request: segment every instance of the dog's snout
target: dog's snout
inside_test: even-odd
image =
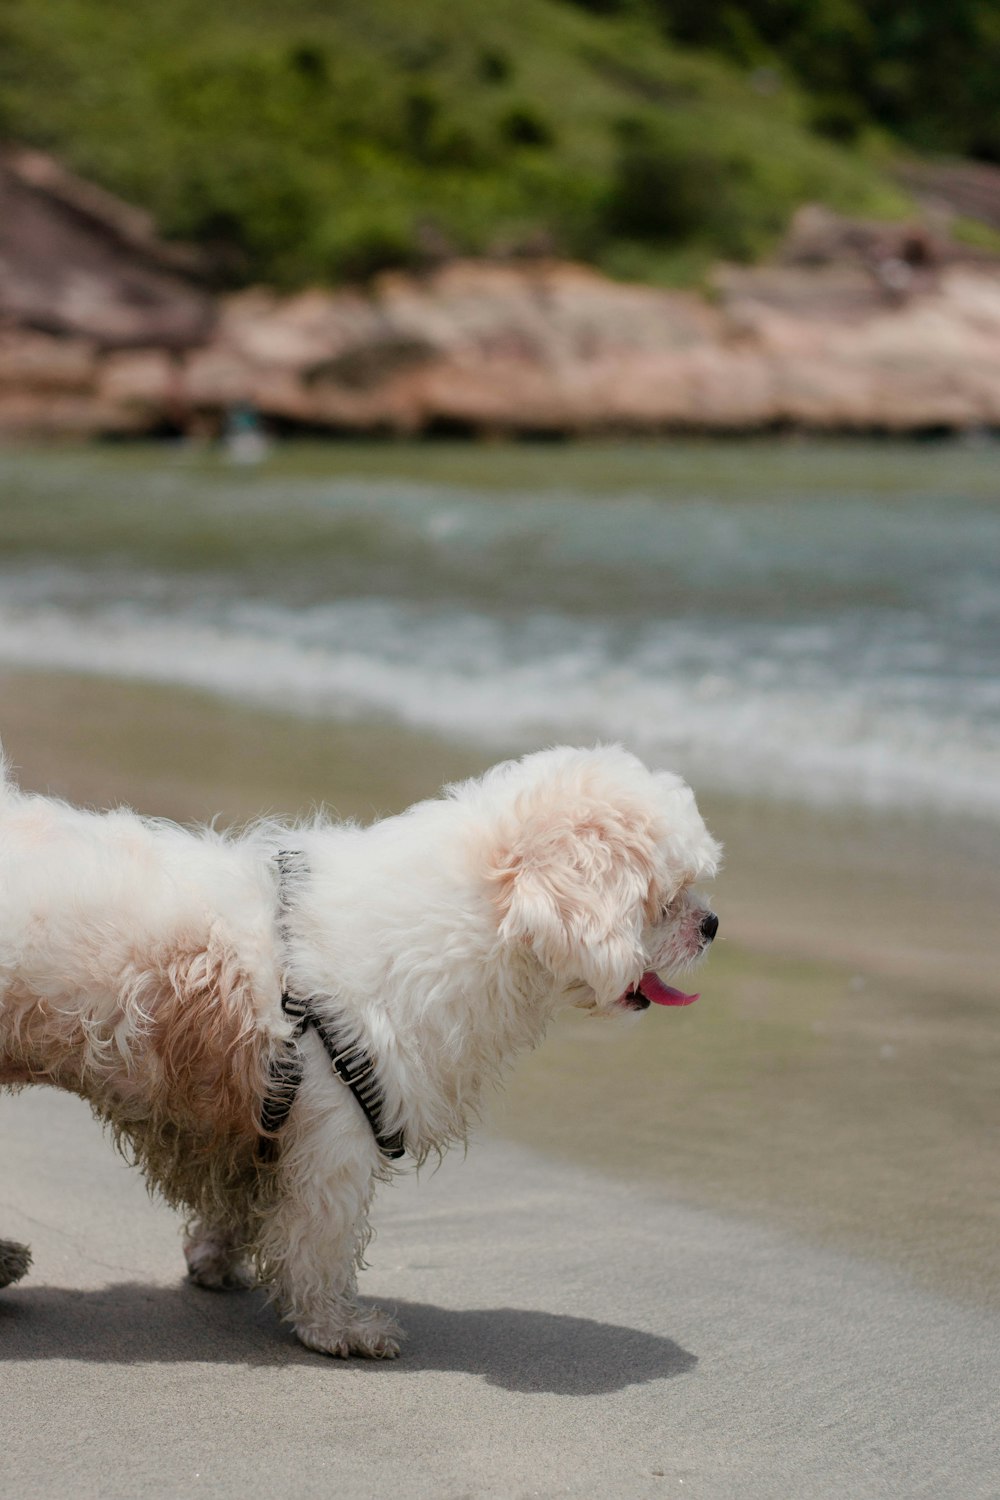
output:
[[[719,920],[716,914],[709,912],[703,918],[700,925],[701,936],[706,944],[714,940],[718,930],[719,924]]]

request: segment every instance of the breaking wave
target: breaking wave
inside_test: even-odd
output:
[[[496,747],[499,752],[555,741],[621,739],[655,763],[676,766],[703,786],[812,801],[952,808],[1000,817],[1000,682],[954,674],[943,649],[911,620],[856,612],[812,623],[652,621],[640,625],[542,612],[513,617],[414,602],[360,599],[304,606],[234,598],[167,607],[164,596],[191,592],[158,579],[129,579],[130,599],[114,599],[106,578],[95,600],[89,577],[41,569],[0,588],[0,661],[11,667],[64,671],[185,686],[287,712],[354,720],[375,717]]]

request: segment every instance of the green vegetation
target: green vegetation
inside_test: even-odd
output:
[[[833,138],[851,141],[873,121],[922,150],[951,153],[1000,163],[1000,9],[994,0],[796,0],[742,0],[738,5],[702,0],[642,0],[665,34],[684,44],[711,48],[744,67],[777,69],[809,90],[810,116],[816,127]],[[604,0],[601,9],[627,13],[635,0]],[[595,0],[577,0],[591,10]]]
[[[210,246],[224,281],[263,279],[285,286],[363,276],[387,266],[420,264],[442,254],[550,249],[589,260],[615,273],[665,281],[694,278],[717,256],[751,259],[768,249],[800,202],[817,198],[842,211],[889,216],[906,212],[906,201],[882,173],[885,146],[858,125],[849,146],[836,139],[792,74],[682,48],[664,34],[647,0],[490,0],[239,0],[5,0],[0,15],[0,135],[54,151],[72,167],[152,212],[162,231]]]

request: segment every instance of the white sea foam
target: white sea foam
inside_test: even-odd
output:
[[[412,727],[480,741],[502,750],[557,740],[623,739],[654,762],[676,765],[701,785],[815,801],[965,810],[1000,818],[1000,689],[994,677],[956,683],[936,642],[895,623],[875,632],[859,618],[741,626],[660,620],[641,627],[537,613],[522,619],[372,599],[296,608],[268,601],[224,600],[194,605],[187,585],[183,607],[167,607],[168,589],[131,577],[131,601],[97,598],[72,574],[51,574],[26,577],[0,595],[0,660],[9,665],[183,685],[285,711],[339,718],[387,717]]]

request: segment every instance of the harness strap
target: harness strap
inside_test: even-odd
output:
[[[327,1023],[304,1001],[283,994],[282,1009],[297,1021],[295,1035],[288,1041],[285,1053],[272,1061],[268,1089],[261,1109],[261,1128],[266,1137],[272,1137],[281,1131],[289,1116],[302,1080],[304,1066],[297,1042],[309,1026],[316,1031],[338,1077],[350,1089],[368,1122],[380,1151],[390,1160],[397,1160],[405,1154],[405,1143],[402,1131],[389,1133],[383,1130],[381,1118],[381,1095],[372,1057],[361,1047],[341,1044]]]
[[[301,1084],[304,1067],[298,1041],[310,1026],[316,1031],[338,1077],[352,1092],[372,1131],[379,1149],[389,1160],[397,1160],[406,1153],[403,1131],[388,1133],[382,1129],[382,1100],[373,1057],[358,1044],[343,1044],[325,1019],[316,1012],[314,1002],[282,993],[281,1010],[296,1024],[293,1034],[287,1043],[285,1053],[272,1061],[267,1092],[261,1107],[262,1151],[267,1154],[274,1137],[286,1123]],[[281,852],[276,859],[279,871],[279,922],[283,937],[287,938],[289,904],[287,885],[292,874],[304,873],[303,856]]]

